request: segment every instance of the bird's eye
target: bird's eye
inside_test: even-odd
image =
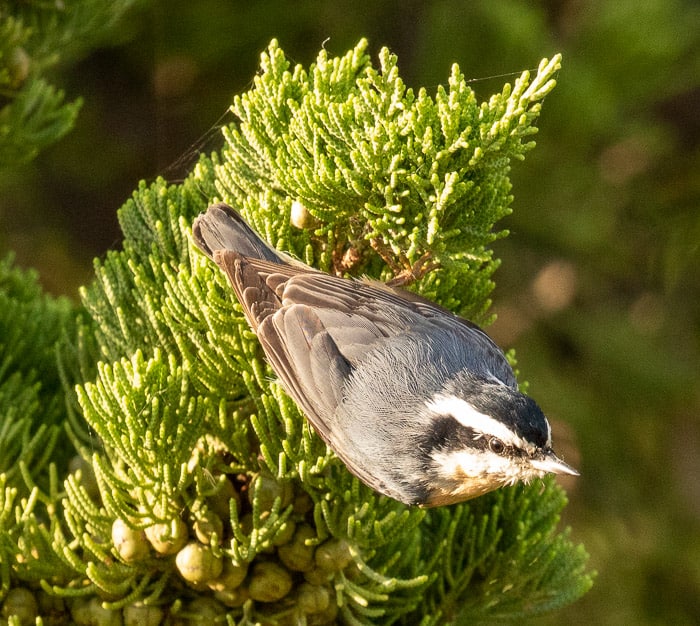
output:
[[[498,438],[492,437],[489,441],[489,447],[492,452],[499,455],[504,453],[506,448],[505,444]]]

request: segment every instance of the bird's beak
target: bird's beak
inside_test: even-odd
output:
[[[530,461],[531,466],[536,469],[543,472],[557,474],[564,474],[576,476],[580,475],[578,471],[559,459],[553,452],[547,452],[543,458],[538,459],[534,459]]]

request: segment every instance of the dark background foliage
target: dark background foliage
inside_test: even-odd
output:
[[[490,332],[504,347],[516,347],[522,376],[555,423],[559,451],[583,472],[581,478],[567,484],[571,500],[565,520],[588,549],[600,577],[585,599],[545,621],[575,623],[687,624],[700,622],[700,384],[700,283],[698,279],[700,224],[700,8],[694,0],[403,1],[374,0],[351,3],[277,0],[271,2],[158,0],[141,3],[123,19],[111,44],[54,69],[54,82],[84,102],[74,131],[29,164],[0,174],[0,254],[13,249],[21,266],[36,267],[47,290],[76,297],[78,286],[91,280],[91,259],[120,244],[115,212],[142,178],[178,180],[192,167],[198,151],[220,148],[218,125],[228,120],[230,98],[250,85],[261,52],[275,36],[289,57],[308,66],[321,46],[340,55],[364,35],[375,52],[385,44],[398,54],[401,71],[409,86],[433,88],[446,81],[451,63],[457,61],[483,99],[517,74],[559,51],[565,55],[558,86],[545,102],[536,149],[513,169],[514,214],[505,221],[512,234],[494,246],[503,263],[495,278],[494,311],[500,316]]]

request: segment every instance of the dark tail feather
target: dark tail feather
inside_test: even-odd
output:
[[[257,233],[252,229],[234,209],[223,203],[210,205],[206,212],[199,215],[193,223],[193,237],[196,244],[208,257],[213,259],[213,255],[216,250],[231,250],[243,256],[278,263],[283,263],[277,252],[261,239]]]

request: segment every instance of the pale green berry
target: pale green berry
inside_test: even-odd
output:
[[[248,568],[248,564],[238,565],[234,564],[230,559],[224,561],[222,572],[217,578],[208,583],[208,587],[214,591],[224,591],[236,589],[241,585],[247,576]]]
[[[90,598],[81,598],[76,600],[71,608],[71,615],[76,626],[123,626],[122,614],[121,611],[107,609],[102,606],[102,601],[96,597]]]
[[[311,214],[305,205],[298,201],[294,201],[292,204],[290,214],[290,223],[298,229],[310,229],[317,228],[320,224],[319,220]]]
[[[265,602],[275,602],[283,598],[291,591],[293,582],[290,573],[278,564],[271,562],[261,562],[254,566],[249,586],[250,597],[256,601]]]
[[[265,472],[257,475],[252,481],[248,492],[248,496],[251,506],[253,505],[253,499],[257,497],[259,505],[259,512],[271,510],[277,498],[280,498],[281,502],[280,510],[283,510],[291,504],[294,496],[292,483],[288,481],[280,481],[276,479],[269,473]]]
[[[313,585],[322,585],[332,579],[334,573],[320,568],[314,565],[314,567],[304,572],[304,577],[306,581]]]
[[[216,534],[219,543],[221,542],[223,533],[223,523],[220,517],[212,511],[206,511],[199,516],[195,521],[193,526],[196,537],[201,542],[208,545],[213,535]]]
[[[223,567],[223,563],[222,558],[214,555],[209,547],[195,541],[192,541],[183,547],[178,553],[175,560],[176,566],[182,577],[187,581],[193,583],[207,583],[215,579],[221,574]]]
[[[276,546],[280,546],[289,543],[294,535],[296,529],[296,525],[294,521],[288,519],[288,520],[284,522],[272,541],[272,545]]]
[[[350,553],[349,545],[346,540],[334,538],[327,541],[318,547],[315,553],[315,561],[317,566],[322,569],[332,572],[339,571],[343,569],[352,562],[352,557]]]
[[[328,588],[323,586],[313,585],[306,582],[300,585],[298,589],[298,605],[302,612],[306,614],[310,614],[321,613],[327,609],[329,605],[331,596]]]
[[[13,617],[17,618],[22,626],[29,625],[33,625],[38,615],[38,606],[37,601],[33,593],[28,589],[21,587],[16,587],[8,592],[2,604],[2,610],[0,613],[5,620]]]
[[[124,626],[159,626],[162,622],[164,616],[164,612],[160,607],[152,605],[146,605],[141,602],[137,602],[127,606],[123,610],[123,618]]]
[[[278,547],[278,555],[281,562],[289,569],[295,571],[304,572],[313,568],[314,564],[314,557],[315,545],[306,543],[316,538],[316,534],[313,528],[306,524],[301,524],[297,528],[291,541],[284,545]]]
[[[155,551],[163,555],[168,555],[177,553],[186,543],[188,539],[188,530],[186,525],[180,518],[176,518],[168,523],[159,523],[148,526],[145,530],[146,536]]]
[[[117,518],[112,525],[112,541],[120,557],[127,563],[131,563],[143,560],[149,555],[149,543],[144,532],[130,527],[124,520]]]

